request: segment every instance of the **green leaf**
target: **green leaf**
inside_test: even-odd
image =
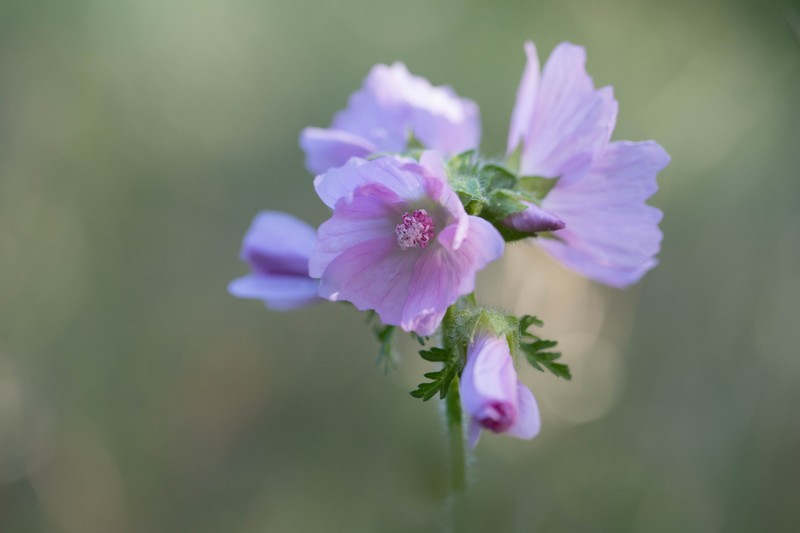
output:
[[[494,221],[500,222],[510,215],[523,211],[527,208],[524,202],[526,199],[515,191],[504,189],[497,189],[492,191],[488,199],[487,211]]]
[[[430,382],[420,383],[416,389],[410,393],[413,397],[422,399],[424,401],[428,401],[438,393],[441,399],[445,398],[451,383],[456,374],[457,369],[455,365],[447,365],[439,371],[424,374],[425,377],[431,380]]]
[[[419,351],[420,356],[424,359],[431,362],[447,362],[450,356],[450,352],[442,348],[435,347],[428,350],[423,350]]]
[[[520,343],[520,347],[529,363],[538,370],[542,371],[546,370],[556,376],[567,380],[571,380],[571,373],[567,365],[555,362],[561,357],[561,352],[548,352],[542,351],[557,345],[556,341],[542,340],[541,339],[531,343]]]
[[[532,315],[524,315],[519,318],[519,325],[521,333],[525,334],[531,326],[544,327],[544,322],[537,317]]]

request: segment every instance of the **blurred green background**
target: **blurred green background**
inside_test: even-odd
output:
[[[306,125],[326,126],[374,63],[402,60],[415,72],[479,102],[483,116],[485,153],[501,154],[524,58],[522,42],[533,38],[543,59],[563,39],[587,46],[589,71],[598,85],[613,84],[621,107],[615,139],[656,139],[673,155],[653,203],[665,211],[662,262],[638,287],[620,293],[594,285],[564,271],[528,244],[519,244],[480,277],[480,299],[520,312],[534,312],[546,320],[545,334],[560,339],[577,379],[572,384],[522,369],[542,408],[543,433],[531,443],[486,434],[477,450],[468,522],[479,532],[660,532],[797,531],[800,516],[800,84],[797,4],[723,1],[421,1],[91,0],[79,1],[3,0],[0,4],[0,531],[85,533],[274,532],[438,532],[446,490],[445,445],[437,402],[422,403],[407,395],[427,368],[406,341],[397,370],[386,375],[375,364],[376,344],[356,311],[329,303],[283,315],[226,294],[226,283],[247,270],[237,257],[240,239],[259,209],[283,209],[318,225],[327,213],[313,192],[296,139]]]

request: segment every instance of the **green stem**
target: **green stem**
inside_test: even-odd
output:
[[[454,378],[446,398],[446,412],[450,451],[451,482],[450,485],[451,494],[462,493],[466,490],[466,455],[462,411],[458,383],[458,378]]]
[[[467,484],[467,473],[466,468],[467,458],[464,433],[463,416],[459,390],[459,380],[456,376],[452,381],[445,400],[446,423],[449,440],[450,470],[450,530],[455,532],[464,530],[461,526],[464,517],[463,508],[463,502]],[[452,356],[462,358],[460,347],[453,340],[455,305],[447,311],[442,324],[442,337],[443,347],[451,351]]]

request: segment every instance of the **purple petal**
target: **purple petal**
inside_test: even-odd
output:
[[[267,275],[251,274],[232,281],[228,287],[228,291],[231,295],[241,298],[249,298],[263,300],[268,307],[277,310],[286,310],[309,305],[319,300],[318,292],[319,288],[319,281],[307,277],[295,276]]]
[[[587,277],[614,287],[625,287],[636,282],[657,263],[654,257],[659,252],[662,235],[658,225],[661,218],[661,211],[644,203],[657,189],[656,174],[669,163],[669,157],[662,147],[651,141],[637,143],[627,142],[612,142],[589,170],[569,180],[560,180],[544,200],[543,207],[558,214],[567,226],[555,234],[558,239],[537,239],[537,243],[569,268]]]
[[[515,119],[530,116],[531,120],[528,129],[523,133],[524,140],[520,163],[521,175],[555,177],[581,170],[590,163],[594,155],[604,147],[611,135],[616,120],[617,106],[611,87],[595,90],[592,80],[585,71],[585,49],[569,43],[562,43],[556,47],[545,65],[532,113],[529,100],[523,99],[520,108],[514,111]],[[512,132],[520,131],[521,123],[513,123]],[[527,76],[522,84],[532,84]]]
[[[416,250],[402,251],[398,246],[392,233],[388,238],[384,237],[360,243],[350,247],[330,262],[323,274],[320,287],[320,295],[333,301],[344,300],[349,301],[360,310],[374,309],[378,314],[385,324],[400,324],[401,314],[408,292],[409,281],[419,254]]]
[[[302,220],[282,212],[264,211],[256,216],[244,238],[240,254],[241,258],[248,263],[254,272],[266,274],[294,274],[308,276],[308,261],[316,241],[316,231]]]
[[[534,233],[559,230],[565,227],[564,222],[557,216],[530,202],[524,202],[528,206],[524,211],[513,214],[503,220],[503,223],[519,231]]]
[[[326,270],[333,260],[348,249],[364,242],[383,239],[391,243],[399,253],[400,250],[396,242],[395,227],[408,205],[390,189],[380,184],[367,183],[357,188],[353,197],[340,199],[331,218],[322,224],[318,230],[318,241],[311,255],[309,271],[311,276],[317,278],[327,275]]]
[[[447,308],[455,302],[460,296],[474,291],[476,273],[492,261],[502,256],[504,249],[504,242],[498,231],[490,224],[479,217],[469,216],[466,236],[457,250],[454,245],[459,230],[457,224],[451,224],[441,231],[437,238],[437,243],[423,251],[414,267],[408,288],[408,297],[402,312],[401,327],[407,331],[415,331],[421,335],[430,335],[436,330]]]
[[[377,151],[375,145],[360,136],[342,130],[314,128],[306,128],[301,132],[300,145],[306,154],[306,166],[309,171],[315,174],[320,174],[332,168],[343,166],[351,157],[365,157]]]
[[[540,66],[534,43],[527,41],[525,47],[527,61],[517,93],[515,106],[512,115],[507,147],[507,154],[514,152],[532,124],[540,79]]]
[[[426,196],[426,180],[417,170],[418,166],[413,160],[392,156],[387,156],[370,161],[354,158],[347,162],[344,166],[330,170],[316,177],[314,181],[315,190],[322,201],[331,208],[335,208],[340,199],[350,199],[357,188],[367,184],[379,184],[386,187],[402,198],[408,201],[417,200]]]
[[[539,434],[541,427],[541,420],[537,403],[533,395],[529,389],[521,383],[517,381],[517,418],[513,425],[508,429],[507,433],[512,436],[522,439],[530,440]]]

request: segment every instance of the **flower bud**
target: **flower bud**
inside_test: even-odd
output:
[[[537,404],[530,390],[518,381],[508,344],[505,338],[495,336],[487,332],[479,332],[467,349],[467,361],[461,377],[460,392],[465,411],[469,414],[470,419],[468,431],[470,446],[474,447],[478,441],[481,429],[487,429],[496,433],[504,433],[523,439],[533,439],[540,431],[540,418]]]

